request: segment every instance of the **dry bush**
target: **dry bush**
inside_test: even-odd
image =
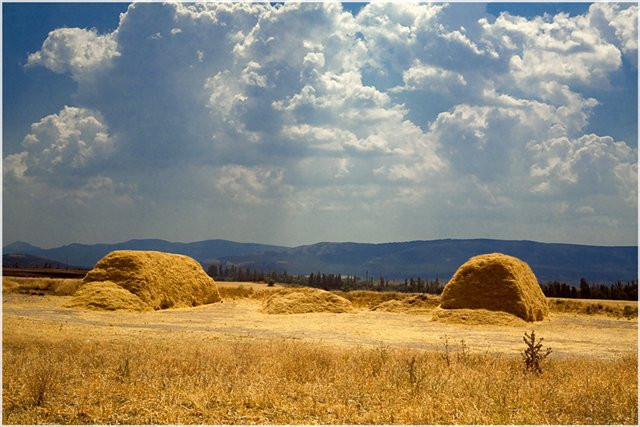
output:
[[[523,340],[527,347],[521,354],[525,367],[525,372],[531,372],[538,375],[542,373],[542,368],[541,363],[552,353],[552,349],[549,346],[544,352],[542,349],[542,342],[545,338],[540,338],[536,343],[535,331],[532,330],[531,334],[524,333]]]
[[[2,288],[3,292],[18,292],[18,290],[20,286],[20,284],[12,278],[11,279],[4,277],[2,279]]]
[[[568,358],[550,360],[542,374],[535,376],[524,374],[519,357],[464,352],[464,347],[451,346],[447,365],[442,353],[386,348],[343,348],[286,340],[194,340],[166,341],[154,340],[91,342],[78,338],[55,342],[31,342],[25,338],[8,336],[3,347],[3,423],[11,424],[326,424],[638,424],[637,354],[631,354],[611,360]]]
[[[638,314],[638,309],[639,308],[626,305],[623,308],[623,316],[628,319],[636,318],[637,320]]]
[[[626,302],[618,301],[607,301],[607,302],[576,299],[547,298],[551,311],[555,312],[581,314],[582,315],[600,315],[610,317],[633,319],[638,317],[638,310],[637,303],[629,302],[628,306]]]
[[[3,277],[3,291],[8,292],[14,292],[26,294],[67,296],[75,293],[82,281],[81,279],[37,278],[39,277],[15,277],[7,278]]]

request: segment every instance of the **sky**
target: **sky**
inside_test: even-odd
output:
[[[135,238],[156,238],[186,242],[216,238],[293,246],[323,241],[385,242],[447,238],[489,238],[605,245],[636,245],[638,234],[637,173],[638,139],[638,12],[636,3],[371,3],[200,3],[2,3],[3,70],[2,183],[3,245],[19,239],[45,248],[71,243],[119,242]]]

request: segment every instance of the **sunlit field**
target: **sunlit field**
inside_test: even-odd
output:
[[[70,296],[59,295],[62,283],[71,290],[74,283],[19,279],[3,286],[3,423],[8,424],[194,424],[273,423],[374,424],[637,424],[637,303],[597,302],[594,309],[584,309],[594,302],[551,303],[551,319],[521,326],[471,325],[441,323],[430,320],[435,306],[429,301],[418,310],[388,312],[370,309],[387,301],[411,297],[411,295],[363,291],[340,293],[357,307],[353,313],[316,313],[292,315],[269,315],[260,311],[261,301],[282,287],[240,283],[221,283],[219,289],[224,302],[199,307],[142,313],[75,310],[62,308]],[[520,352],[524,350],[523,333],[533,329],[553,351],[542,363],[542,374],[526,372]]]

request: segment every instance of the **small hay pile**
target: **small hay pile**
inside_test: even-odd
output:
[[[261,310],[262,312],[270,314],[296,314],[321,312],[340,313],[351,312],[353,309],[351,302],[344,298],[324,290],[309,288],[301,288],[297,289],[283,289],[275,292],[264,301]]]
[[[111,281],[97,281],[85,283],[76,293],[70,302],[68,302],[64,307],[73,308],[83,308],[99,310],[107,310],[111,311],[116,310],[141,311],[151,310],[151,307],[134,294]]]
[[[501,311],[493,311],[482,309],[459,309],[451,310],[439,308],[432,311],[432,316],[431,320],[436,322],[462,324],[467,325],[487,325],[510,326],[523,326],[527,323],[517,316]]]
[[[535,276],[528,265],[517,258],[497,253],[476,256],[470,259],[459,268],[444,289],[441,298],[441,307],[445,309],[484,309],[494,311],[501,311],[512,314],[527,321],[536,321],[543,320],[548,314],[547,302]]]
[[[435,296],[425,295],[415,295],[399,299],[395,299],[383,302],[374,306],[369,310],[373,311],[402,312],[425,312],[430,311],[437,307],[439,302],[439,298]]]
[[[141,251],[124,250],[112,252],[100,260],[93,269],[86,274],[80,287],[67,306],[111,310],[123,306],[127,309],[164,309],[174,307],[188,307],[220,301],[220,297],[214,280],[208,276],[196,261],[186,256],[152,251]],[[138,300],[144,305],[140,307]],[[138,299],[132,299],[129,294]]]

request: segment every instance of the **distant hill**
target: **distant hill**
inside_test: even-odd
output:
[[[73,268],[73,267],[57,261],[33,255],[20,253],[13,253],[5,254],[3,253],[2,261],[5,268],[53,268],[58,269]]]
[[[13,243],[4,247],[3,250],[3,254],[5,253],[28,254],[41,249],[26,242],[21,241],[17,241]]]
[[[583,276],[592,282],[608,282],[637,279],[638,246],[624,247],[613,247],[542,243],[530,241],[516,241],[481,239],[460,240],[446,239],[441,240],[375,244],[343,243],[321,243],[293,248],[280,252],[270,252],[259,255],[225,257],[227,261],[246,267],[265,271],[284,270],[291,274],[308,274],[312,272],[335,273],[374,277],[382,276],[388,279],[414,277],[448,280],[459,266],[471,257],[482,253],[499,252],[515,256],[527,262],[541,282],[556,280],[569,283],[577,283]]]
[[[93,267],[98,260],[111,251],[121,249],[156,250],[191,256],[206,267],[210,264],[224,262],[265,271],[286,271],[291,274],[306,274],[317,272],[374,277],[383,276],[388,279],[401,279],[409,277],[448,280],[459,266],[472,256],[484,253],[499,252],[515,256],[527,262],[541,282],[556,280],[569,283],[577,283],[583,276],[590,282],[608,282],[634,280],[638,278],[638,246],[622,246],[616,247],[542,243],[538,242],[483,239],[451,239],[374,244],[352,243],[320,243],[292,248],[252,243],[241,243],[224,240],[211,240],[189,243],[175,243],[162,240],[148,239],[130,241],[114,244],[97,244],[93,245],[73,244],[51,249],[41,249],[24,242],[17,242],[2,248],[5,255],[18,248],[26,253],[63,263],[85,267]]]
[[[141,239],[112,244],[98,244],[88,245],[75,243],[55,248],[45,249],[36,247],[24,242],[16,242],[3,247],[3,255],[17,252],[36,256],[52,260],[57,262],[91,268],[103,257],[110,252],[116,250],[153,250],[186,255],[195,259],[204,265],[214,262],[220,257],[243,255],[273,250],[283,250],[288,248],[277,246],[252,243],[241,243],[224,240],[209,240],[190,243],[176,243],[158,239]]]
[[[14,253],[3,254],[2,261],[2,276],[26,277],[68,278],[83,278],[87,270],[55,261],[50,259],[28,254]],[[26,248],[23,245],[22,249]]]

